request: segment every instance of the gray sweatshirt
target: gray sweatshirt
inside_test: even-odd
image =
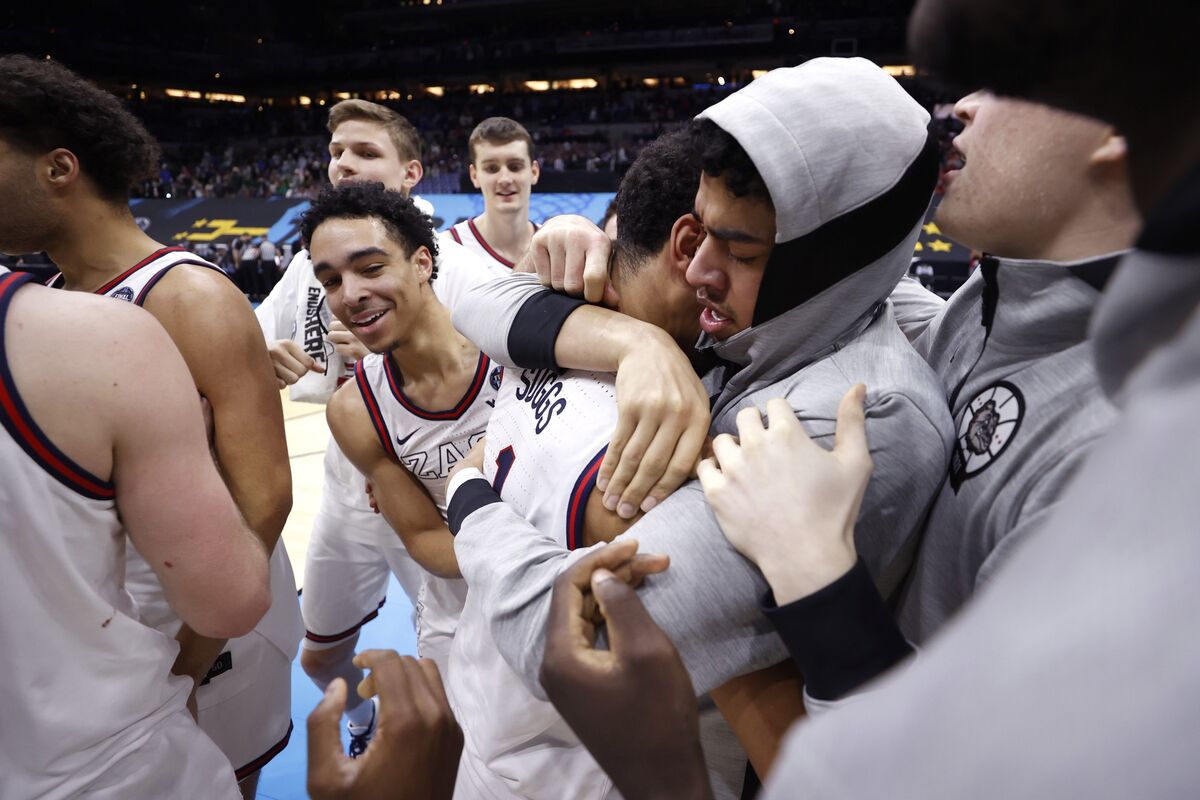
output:
[[[1200,253],[1194,236],[1200,213],[1200,175],[1197,171],[1164,206],[1170,218],[1148,223],[1137,250],[1123,261],[1098,305],[1091,330],[1098,376],[1107,395],[1121,410],[1109,436],[1097,443],[1036,537],[1028,537],[961,613],[906,668],[893,671],[850,702],[792,730],[768,784],[767,798],[1016,798],[1173,798],[1197,796],[1200,784],[1200,641],[1195,620],[1200,608],[1200,447]]]
[[[913,344],[942,379],[956,425],[956,443],[949,475],[931,511],[912,574],[900,605],[899,620],[907,639],[922,643],[986,581],[1030,532],[1040,526],[1096,440],[1110,427],[1116,412],[1100,390],[1087,330],[1092,310],[1119,255],[1113,255],[1071,264],[987,258]]]
[[[768,398],[786,397],[812,438],[832,448],[837,404],[857,381],[867,383],[866,424],[875,469],[855,532],[861,554],[884,592],[895,588],[910,562],[916,533],[945,472],[953,431],[940,382],[896,326],[887,298],[907,269],[931,188],[932,162],[925,116],[878,68],[860,60],[817,59],[769,80],[762,78],[706,113],[736,137],[755,160],[775,200],[779,237],[767,268],[753,326],[720,343],[702,339],[700,344],[724,363],[705,379],[714,394],[711,433],[736,433],[735,416],[744,407],[764,408]],[[788,654],[759,609],[767,587],[759,571],[729,546],[695,481],[683,487],[630,528],[642,551],[669,554],[671,569],[646,581],[640,593],[651,614],[679,648],[698,693],[705,693],[729,679],[783,661]],[[587,550],[566,551],[501,503],[480,501],[481,492],[467,492],[458,490],[451,508],[456,554],[472,593],[483,593],[494,640],[508,662],[536,696],[545,697],[538,682],[551,588],[556,577]],[[519,318],[520,312],[497,313],[498,303],[519,301],[524,312],[537,303],[537,291],[519,279],[478,288],[454,313],[457,328],[501,363],[514,361],[506,322]],[[878,134],[888,141],[856,169],[843,163],[845,138],[820,137],[811,122],[815,108],[846,114],[839,136]],[[794,196],[797,185],[809,186],[811,203],[797,204]],[[810,150],[797,155],[797,137]],[[805,87],[797,98],[794,79]]]

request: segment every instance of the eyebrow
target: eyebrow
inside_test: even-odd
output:
[[[365,140],[339,140],[331,138],[328,146],[331,148],[336,145],[347,149],[357,146],[369,146],[376,147],[380,146],[373,141]]]
[[[382,248],[372,246],[352,252],[346,259],[347,264],[352,263],[362,258],[375,255],[389,255],[388,251]],[[318,273],[335,269],[333,265],[326,261],[322,261],[314,265],[314,276]]]
[[[703,225],[707,234],[721,241],[754,244],[768,244],[769,242],[739,229],[731,228],[716,227],[705,225],[698,211],[693,208],[692,216]]]

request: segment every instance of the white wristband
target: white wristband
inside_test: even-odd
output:
[[[462,484],[470,480],[477,479],[486,479],[482,471],[474,467],[467,467],[460,470],[453,475],[447,485],[446,496],[446,504],[448,508],[453,499],[455,493]]]

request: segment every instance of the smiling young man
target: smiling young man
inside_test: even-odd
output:
[[[226,754],[251,797],[259,770],[285,747],[291,732],[290,670],[301,632],[292,567],[279,537],[291,506],[291,482],[282,415],[262,337],[246,299],[217,267],[178,247],[166,247],[147,236],[134,221],[127,203],[129,190],[158,158],[158,145],[116,98],[55,63],[10,56],[0,67],[5,138],[10,144],[12,172],[3,184],[20,202],[7,203],[5,248],[12,252],[46,251],[63,272],[51,283],[70,291],[88,292],[141,306],[161,323],[186,361],[196,388],[212,407],[213,449],[222,474],[240,510],[271,555],[272,607],[252,633],[226,642],[195,634],[173,609],[153,566],[131,548],[127,553],[126,587],[137,603],[142,620],[181,642],[175,672],[194,680],[199,724]]]
[[[437,662],[443,675],[448,674],[449,648],[466,594],[445,520],[445,484],[450,470],[484,434],[502,371],[451,326],[449,311],[439,301],[431,286],[438,276],[438,246],[430,221],[409,199],[376,183],[325,190],[302,220],[302,231],[312,254],[315,276],[324,288],[332,312],[371,353],[356,364],[354,381],[343,386],[328,403],[327,418],[335,440],[353,465],[371,482],[381,514],[424,572],[416,605],[419,654]]]
[[[539,177],[540,166],[533,156],[533,141],[527,130],[517,122],[505,117],[490,117],[478,124],[469,137],[469,175],[473,185],[481,191],[485,211],[477,217],[461,221],[439,235],[443,238],[449,238],[497,264],[511,270],[528,250],[530,241],[538,226],[529,220],[530,194]]]
[[[393,574],[416,607],[423,574],[389,524],[370,508],[363,478],[332,440],[326,450],[321,499],[306,555],[305,582],[301,605],[306,630],[300,665],[322,690],[338,676],[354,687],[363,677],[353,660],[361,626],[375,618],[385,599],[389,576]],[[338,385],[353,377],[353,363],[368,352],[347,328],[331,315],[323,285],[315,278],[308,249],[298,251],[278,284],[256,312],[266,338],[280,388],[289,385],[292,400],[326,403]],[[407,197],[422,176],[420,137],[407,119],[387,107],[361,100],[346,100],[330,108],[329,178],[332,186],[378,183]],[[441,276],[436,289],[443,301],[451,305],[459,293],[492,275],[486,266],[465,248],[450,241],[435,254]],[[352,691],[347,697],[346,712],[351,733],[350,754],[361,753],[373,732],[374,708]],[[419,197],[413,201],[427,214],[432,208]]]

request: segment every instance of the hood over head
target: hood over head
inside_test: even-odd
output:
[[[913,248],[937,179],[938,161],[936,137],[929,131],[929,114],[877,65],[865,59],[817,58],[795,67],[775,69],[700,114],[733,136],[750,157],[767,187],[776,212],[776,242],[765,269],[751,327],[718,344],[703,336],[700,345],[742,368],[747,365],[764,326],[773,328],[769,340],[814,355],[835,345],[853,329],[860,330],[910,267]],[[754,349],[753,361],[769,357],[761,342]]]

